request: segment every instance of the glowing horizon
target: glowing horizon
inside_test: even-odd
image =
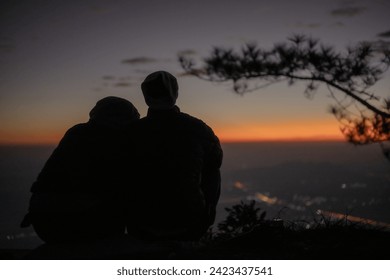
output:
[[[314,122],[307,121],[307,122],[276,124],[257,124],[255,123],[239,125],[231,125],[211,126],[222,143],[243,142],[282,142],[331,141],[343,141],[344,138],[339,129],[336,122],[330,122],[322,121]],[[69,127],[61,126],[54,130],[49,130],[45,131],[41,130],[37,130],[33,132],[29,131],[7,132],[3,131],[0,135],[0,145],[57,145]]]
[[[229,126],[215,127],[214,130],[216,134],[222,142],[245,142],[268,141],[343,141],[344,138],[338,127],[337,122],[325,120],[302,120],[300,121],[290,121],[278,123],[272,122],[258,124],[254,122],[237,126]]]

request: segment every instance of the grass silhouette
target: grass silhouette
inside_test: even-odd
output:
[[[256,206],[254,201],[247,203],[242,202],[239,204],[227,209],[228,215],[226,219],[218,225],[216,231],[211,231],[202,241],[206,245],[198,253],[198,258],[225,259],[314,259],[318,260],[333,259],[390,259],[390,233],[387,228],[363,222],[350,221],[347,214],[342,218],[322,215],[312,221],[283,221],[279,219],[265,220],[266,213]]]

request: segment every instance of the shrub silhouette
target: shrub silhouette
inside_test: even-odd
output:
[[[255,201],[253,200],[248,203],[242,201],[238,204],[235,205],[230,208],[224,208],[228,213],[226,219],[217,225],[218,232],[217,233],[217,238],[232,238],[244,233],[248,232],[252,230],[263,222],[266,216],[266,212],[257,207]]]

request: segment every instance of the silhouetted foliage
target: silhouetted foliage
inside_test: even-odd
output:
[[[198,67],[190,56],[179,55],[179,60],[186,73],[209,81],[222,82],[231,81],[235,92],[241,94],[262,88],[278,82],[287,81],[288,85],[293,85],[299,81],[303,81],[306,87],[304,91],[305,97],[312,98],[321,84],[325,85],[336,103],[329,109],[341,124],[341,130],[349,142],[356,144],[365,144],[390,140],[390,98],[383,98],[373,92],[370,88],[379,81],[390,66],[390,49],[384,46],[376,47],[374,43],[362,42],[341,52],[332,47],[320,44],[318,40],[302,35],[295,35],[283,43],[277,44],[269,50],[264,49],[255,44],[247,44],[239,51],[220,47],[214,48],[208,57],[204,58],[203,65]],[[382,145],[385,154],[390,161],[390,154]]]
[[[225,208],[228,214],[225,220],[217,225],[218,230],[217,237],[226,237],[231,238],[250,231],[261,224],[264,221],[266,214],[265,210],[262,213],[260,208],[256,207],[256,202],[253,200],[248,203],[242,201],[238,204],[235,205],[230,208]]]

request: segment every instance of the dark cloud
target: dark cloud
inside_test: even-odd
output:
[[[128,87],[132,86],[132,84],[127,82],[117,82],[119,83],[115,83],[114,86],[117,87]]]
[[[192,49],[187,49],[185,50],[179,51],[178,54],[180,56],[190,56],[197,55],[197,51],[196,51]]]
[[[101,90],[102,86],[104,88],[118,88],[123,87],[121,88],[127,87],[131,87],[133,84],[129,81],[133,80],[133,77],[129,76],[121,76],[117,77],[113,75],[105,75],[101,77],[101,81],[102,79],[100,86],[96,87],[93,91],[97,91]]]
[[[102,79],[107,81],[111,80],[115,80],[115,77],[110,75],[106,75],[102,77]]]
[[[360,14],[364,12],[367,8],[363,7],[354,7],[350,6],[352,7],[345,7],[331,10],[330,14],[333,16],[338,17],[352,17]]]
[[[376,35],[379,37],[386,38],[390,38],[390,30],[384,32],[382,32]]]
[[[153,63],[157,62],[157,60],[153,58],[147,57],[134,57],[136,58],[126,59],[122,60],[122,63],[127,64],[144,64]]]
[[[203,75],[205,74],[205,70],[201,69],[196,69],[192,71],[192,73],[183,72],[179,72],[175,75],[178,77],[193,77],[195,75]]]

